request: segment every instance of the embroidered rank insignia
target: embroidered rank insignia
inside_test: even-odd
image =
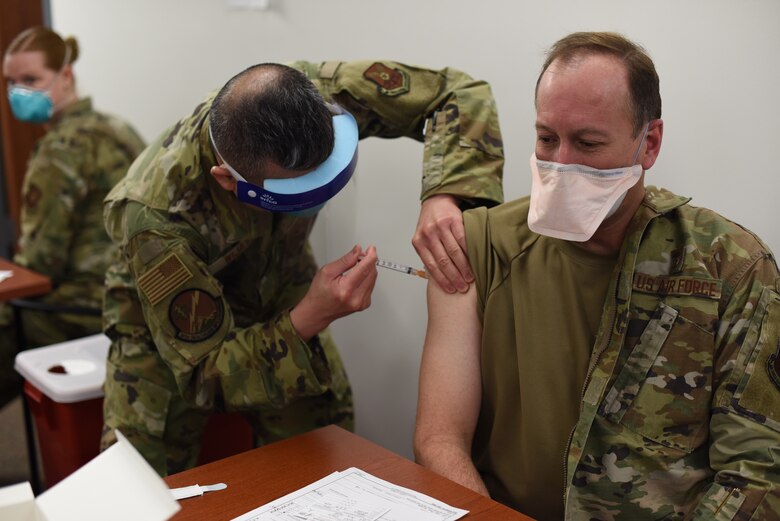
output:
[[[221,326],[224,316],[224,308],[221,300],[200,289],[188,289],[179,293],[171,302],[169,309],[169,320],[176,330],[176,338],[188,342],[199,342],[212,336]]]
[[[155,305],[192,277],[192,274],[175,253],[173,253],[151,268],[137,279],[137,284],[139,288],[145,295],[152,305]]]
[[[779,340],[776,351],[768,357],[766,367],[770,379],[780,392],[780,342]]]
[[[677,249],[671,252],[670,265],[670,274],[673,275],[679,274],[683,270],[685,258],[684,251],[680,249]]]
[[[397,96],[409,91],[409,77],[407,73],[400,69],[390,68],[382,63],[376,62],[363,72],[363,76],[368,80],[376,84],[379,92],[386,96]]]
[[[42,194],[40,189],[35,185],[31,184],[28,189],[26,194],[25,201],[27,208],[31,209],[35,209],[40,201]]]

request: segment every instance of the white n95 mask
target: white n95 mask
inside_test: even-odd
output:
[[[639,180],[643,172],[642,164],[633,164],[636,161],[649,129],[649,122],[631,162],[633,166],[604,170],[578,164],[564,164],[539,160],[532,154],[530,161],[532,176],[532,187],[528,220],[529,227],[534,233],[570,241],[584,242],[590,239],[604,220],[614,214],[622,203],[627,193]]]
[[[565,240],[581,242],[589,240],[603,221],[617,210],[625,197],[627,191],[637,183],[643,171],[641,164],[629,167],[606,170],[602,170],[578,164],[563,164],[538,160],[534,153],[530,159],[532,174],[532,186],[528,224],[530,229],[535,233]]]

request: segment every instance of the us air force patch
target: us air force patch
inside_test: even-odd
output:
[[[366,79],[375,83],[378,87],[379,92],[386,96],[397,96],[409,91],[409,77],[407,73],[400,69],[390,68],[382,63],[376,62],[364,71],[363,75]]]
[[[186,289],[175,296],[171,302],[169,309],[169,320],[176,330],[176,338],[188,342],[199,342],[212,336],[221,326],[224,316],[224,308],[221,300],[200,289]]]
[[[138,287],[148,299],[153,306],[170,294],[178,287],[192,277],[192,274],[175,253],[173,253],[141,275],[137,280]]]

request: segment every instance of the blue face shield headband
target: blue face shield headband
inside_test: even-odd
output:
[[[313,171],[295,178],[281,179],[265,179],[262,187],[249,182],[223,159],[211,137],[212,145],[226,168],[237,182],[237,197],[241,202],[274,212],[294,212],[300,214],[308,209],[312,214],[339,192],[348,182],[355,170],[357,162],[358,127],[352,114],[330,106],[340,112],[333,115],[332,121],[335,141],[333,150],[329,157]]]

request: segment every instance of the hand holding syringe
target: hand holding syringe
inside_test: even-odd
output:
[[[428,275],[424,270],[420,269],[412,268],[412,267],[396,263],[380,259],[377,258],[376,265],[381,267],[420,277],[428,280]]]

